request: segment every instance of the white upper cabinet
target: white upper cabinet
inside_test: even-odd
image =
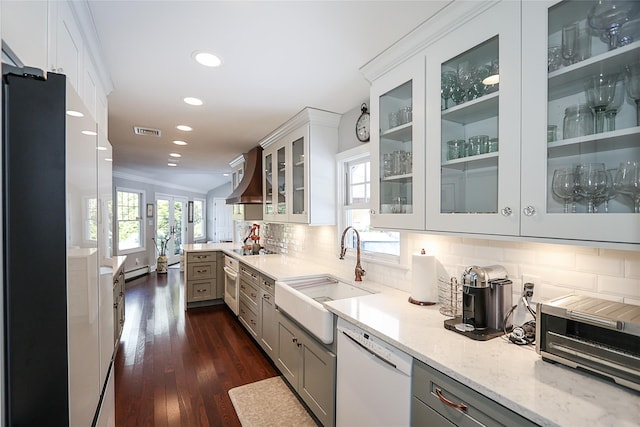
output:
[[[521,235],[640,244],[640,216],[634,207],[634,198],[640,201],[640,187],[638,169],[640,162],[640,131],[635,100],[640,96],[640,39],[630,38],[640,18],[640,2],[604,2],[595,10],[596,2],[573,1],[553,2],[523,2],[523,57],[523,83],[522,160],[522,208],[527,210],[521,221]],[[608,37],[606,27],[613,28],[614,40]],[[626,66],[634,72],[625,80]],[[616,13],[610,13],[614,3],[618,3]],[[598,28],[589,28],[590,13],[592,24]],[[595,95],[589,100],[588,91]]]
[[[373,227],[409,229],[421,230],[425,228],[425,201],[424,182],[425,178],[424,95],[424,58],[417,57],[402,64],[373,83],[371,91],[371,198],[372,214],[371,219]]]
[[[426,52],[426,159],[427,178],[426,182],[427,202],[426,226],[427,230],[515,235],[519,235],[520,173],[519,169],[520,145],[520,29],[519,25],[520,7],[519,2],[501,2],[485,11],[430,46]]]
[[[81,85],[83,76],[84,44],[79,27],[74,17],[69,4],[63,1],[49,3],[50,11],[49,58],[50,70],[52,71],[65,74],[72,85],[77,92],[83,95],[85,94]]]
[[[42,69],[47,69],[48,11],[48,1],[8,1],[4,0],[0,2],[1,32],[2,39],[13,52],[17,55],[19,60],[25,65]]]
[[[301,223],[313,225],[335,225],[336,207],[336,181],[335,160],[338,144],[338,127],[341,115],[311,108],[305,109],[259,143],[264,148],[263,157],[264,174],[263,179],[263,219],[268,221]]]

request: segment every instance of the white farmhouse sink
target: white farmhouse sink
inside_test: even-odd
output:
[[[285,282],[276,281],[275,301],[276,305],[308,330],[325,344],[333,343],[334,315],[324,307],[323,303],[329,301],[368,295],[373,292],[340,281],[330,276],[311,276],[302,278],[289,280]]]

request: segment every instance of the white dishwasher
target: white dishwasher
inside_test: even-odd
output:
[[[408,426],[410,421],[411,383],[412,357],[339,317],[337,325],[337,364],[336,387],[336,427],[375,426]]]

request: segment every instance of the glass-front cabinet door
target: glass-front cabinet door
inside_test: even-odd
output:
[[[291,144],[290,154],[291,152],[291,193],[291,213],[289,217],[289,222],[309,223],[309,209],[308,205],[309,201],[309,176],[307,168],[308,154],[308,138],[309,126],[304,126],[294,131],[287,137]],[[322,187],[315,191],[323,191]]]
[[[264,152],[264,169],[263,190],[264,200],[263,209],[264,207],[263,215],[264,219],[273,219],[275,211],[274,212],[273,197],[274,180],[273,173],[273,153]]]
[[[427,206],[426,228],[431,230],[512,235],[519,234],[518,212],[519,208],[520,104],[520,33],[519,23],[520,7],[519,2],[501,2],[490,8],[463,26],[451,32],[428,49],[426,74]]]
[[[288,203],[288,183],[287,179],[289,163],[287,157],[289,150],[283,142],[278,143],[271,145],[263,151],[263,162],[265,170],[263,175],[264,201],[263,206],[264,210],[262,219],[274,221],[286,221],[289,210]]]
[[[276,152],[277,169],[276,190],[277,188],[276,203],[277,208],[276,212],[278,216],[287,216],[287,184],[286,179],[288,163],[287,164],[286,147],[283,146],[278,148]]]
[[[532,47],[523,51],[522,200],[523,204],[522,235],[631,243],[640,243],[640,136],[638,104],[640,100],[640,2],[636,1],[571,1],[523,2],[523,45]]]
[[[372,188],[372,223],[374,227],[411,229],[424,229],[424,209],[425,205],[424,174],[424,58],[417,58],[401,65],[392,72],[376,80],[372,86],[371,97],[371,135],[372,153],[378,153],[372,156],[371,178]]]

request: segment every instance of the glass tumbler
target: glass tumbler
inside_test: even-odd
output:
[[[499,150],[499,138],[495,137],[496,138],[490,138],[489,140],[488,147],[488,151],[489,153],[496,152]]]
[[[465,157],[464,148],[465,150],[465,140],[459,139],[454,140],[447,141],[447,159],[452,160],[460,158]]]
[[[478,136],[473,136],[469,138],[468,143],[469,141],[468,151],[467,155],[472,156],[483,154],[487,152],[489,139],[488,135],[476,135]]]
[[[563,122],[563,139],[567,139],[577,137],[593,134],[594,130],[594,116],[592,110],[587,104],[580,104],[580,105],[568,107],[565,110],[565,116]]]

